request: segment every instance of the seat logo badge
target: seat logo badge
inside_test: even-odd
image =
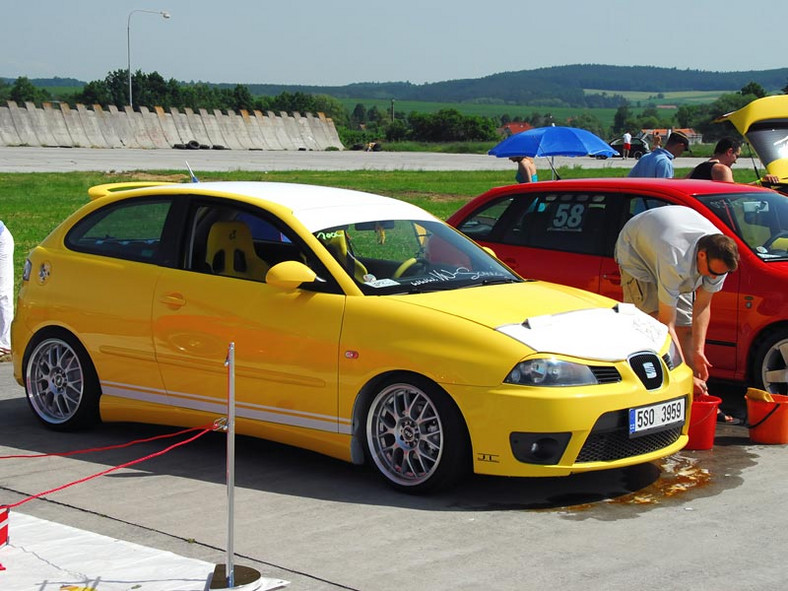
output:
[[[653,379],[657,377],[657,372],[653,362],[646,362],[643,364],[643,368],[646,374],[646,378]]]

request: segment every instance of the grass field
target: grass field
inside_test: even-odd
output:
[[[640,104],[644,106],[650,103],[657,105],[689,105],[710,103],[713,102],[723,94],[730,91],[692,91],[670,92],[658,93],[651,92],[606,90],[598,89],[583,89],[586,94],[595,94],[620,95],[633,104]]]

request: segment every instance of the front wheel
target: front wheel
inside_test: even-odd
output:
[[[367,411],[366,419],[365,440],[368,453],[378,471],[391,486],[403,492],[420,493],[449,486],[465,474],[470,463],[470,448],[464,423],[458,410],[447,394],[432,382],[411,375],[406,381],[387,384],[374,395]]]
[[[753,376],[756,387],[774,394],[788,395],[788,331],[784,329],[772,332],[759,344],[754,357],[754,369]]]
[[[100,389],[95,370],[84,348],[73,336],[64,334],[46,335],[31,342],[23,362],[27,399],[36,417],[48,427],[57,430],[69,430],[87,427],[99,422],[99,403]]]

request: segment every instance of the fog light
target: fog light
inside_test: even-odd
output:
[[[558,464],[571,438],[571,433],[534,433],[512,432],[510,436],[510,444],[513,454],[517,460],[526,463],[547,465]]]

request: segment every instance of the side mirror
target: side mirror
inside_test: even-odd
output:
[[[284,290],[294,290],[302,284],[313,282],[316,278],[316,273],[301,262],[292,260],[279,263],[269,269],[265,279],[266,283]]]

